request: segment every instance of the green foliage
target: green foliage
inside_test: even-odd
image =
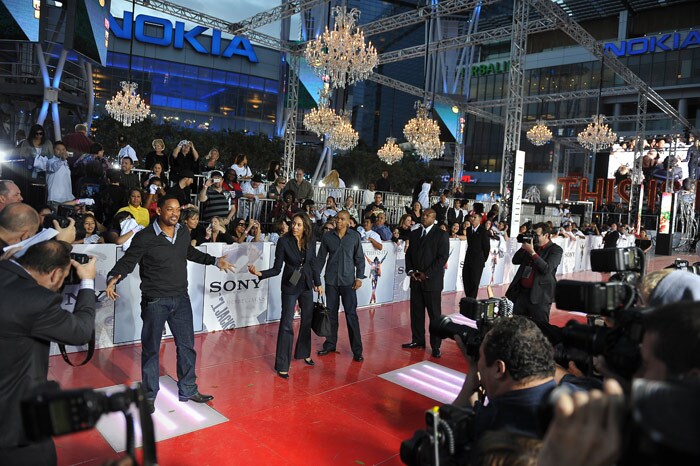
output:
[[[214,147],[219,148],[221,159],[225,166],[230,166],[233,162],[234,157],[239,153],[247,154],[250,167],[254,173],[266,173],[271,160],[281,160],[283,153],[283,141],[278,138],[269,139],[268,135],[226,131],[207,131],[190,128],[186,128],[168,123],[162,124],[156,124],[151,118],[130,127],[125,127],[107,115],[103,115],[100,119],[94,121],[93,126],[95,130],[95,140],[105,146],[105,155],[114,155],[118,152],[117,135],[124,134],[132,147],[136,150],[138,158],[142,159],[152,148],[152,141],[159,138],[164,140],[166,147],[166,153],[170,154],[180,140],[186,139],[192,142],[202,158]]]
[[[123,133],[141,160],[152,148],[152,139],[162,138],[166,145],[166,153],[170,153],[181,139],[191,140],[202,158],[213,147],[218,147],[224,166],[230,166],[236,154],[247,153],[252,172],[265,174],[271,160],[281,161],[283,154],[283,141],[279,138],[269,139],[267,135],[225,131],[206,131],[169,124],[156,124],[151,118],[127,128],[105,114],[93,123],[95,141],[104,145],[106,155],[116,155],[118,148],[116,142],[117,136]],[[422,178],[439,179],[440,170],[421,161],[415,154],[407,153],[400,162],[390,166],[379,160],[375,150],[360,142],[356,149],[333,156],[333,167],[338,171],[348,187],[355,185],[365,189],[369,182],[375,182],[380,176],[382,170],[389,169],[392,191],[410,195],[415,184]],[[304,169],[307,173],[312,174],[318,164],[321,148],[297,146],[295,165]]]

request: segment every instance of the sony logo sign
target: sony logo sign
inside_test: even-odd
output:
[[[186,32],[184,22],[176,21],[174,27],[170,20],[142,14],[137,16],[134,20],[131,12],[125,11],[122,25],[121,27],[110,13],[110,28],[114,36],[123,39],[130,40],[133,34],[134,39],[139,42],[164,47],[172,46],[177,49],[183,49],[185,42],[191,46],[198,53],[229,58],[235,55],[246,57],[251,63],[258,63],[258,58],[249,40],[235,35],[227,45],[222,41],[221,30],[212,29],[210,51],[196,38],[209,28],[197,26]],[[156,35],[147,35],[145,28],[146,24],[158,26],[162,29],[162,34]]]
[[[656,36],[636,38],[622,41],[619,44],[615,43],[605,43],[604,48],[618,57],[641,55],[646,53],[663,52],[674,50],[682,50],[692,46],[700,45],[700,33],[694,30],[683,32],[669,33]]]

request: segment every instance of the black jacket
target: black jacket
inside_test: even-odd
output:
[[[529,266],[535,269],[536,274],[530,294],[530,300],[532,304],[550,304],[554,301],[556,282],[556,271],[561,261],[563,254],[563,249],[557,244],[550,242],[545,249],[536,248],[537,255],[533,256],[521,249],[516,252],[512,259],[512,263],[520,266],[506,293],[506,297],[515,302],[520,292],[523,290],[520,283],[525,267]]]
[[[425,273],[428,279],[423,282],[418,282],[411,279],[411,287],[419,287],[424,291],[440,291],[443,289],[444,267],[449,257],[449,237],[447,233],[442,230],[435,224],[423,239],[421,236],[424,228],[417,228],[411,232],[409,246],[405,258],[406,271],[417,271]]]
[[[78,294],[73,313],[63,310],[61,306],[63,296],[39,285],[23,268],[9,261],[2,261],[0,265],[0,292],[3,298],[0,302],[0,411],[0,463],[3,463],[1,449],[27,443],[24,433],[20,411],[20,401],[31,394],[32,390],[47,380],[49,362],[50,342],[77,345],[88,343],[93,333],[95,321],[95,290],[81,290]]]
[[[488,258],[490,253],[490,236],[483,225],[479,225],[475,233],[472,227],[468,227],[466,231],[467,243],[468,247],[465,256],[464,264],[478,264],[481,268]]]
[[[290,232],[280,237],[277,243],[275,251],[275,260],[272,268],[261,271],[261,279],[269,278],[277,275],[282,271],[282,283],[281,287],[282,293],[293,293],[303,290],[303,285],[310,289],[321,284],[320,275],[320,271],[314,267],[314,263],[316,256],[316,245],[313,241],[306,247],[304,256],[302,259],[302,252],[297,248],[296,240]],[[301,267],[302,277],[296,285],[290,284],[290,279],[294,271]]]
[[[144,297],[154,298],[180,296],[186,294],[188,289],[187,274],[187,260],[207,265],[214,265],[217,259],[212,256],[202,252],[191,246],[191,238],[188,229],[182,226],[178,228],[175,243],[171,243],[164,234],[156,236],[155,225],[157,221],[135,234],[130,246],[123,257],[119,259],[112,270],[108,273],[109,277],[120,275],[124,279],[139,264],[139,271],[141,282],[140,288]]]

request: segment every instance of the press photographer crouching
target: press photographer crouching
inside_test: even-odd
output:
[[[82,264],[71,258],[71,246],[63,241],[51,240],[32,245],[21,257],[0,262],[0,293],[3,298],[0,302],[0,414],[0,465],[54,465],[57,460],[52,439],[31,443],[26,436],[20,412],[20,402],[47,381],[50,346],[51,342],[73,345],[81,345],[89,342],[94,332],[95,304],[94,280],[96,272],[95,257]],[[63,296],[60,291],[72,268],[80,282],[80,290],[72,313],[61,308]]]
[[[533,229],[523,234],[518,234],[517,241],[521,243],[521,247],[513,256],[512,263],[520,266],[506,293],[506,297],[514,302],[514,314],[526,316],[536,322],[548,322],[556,285],[556,271],[562,259],[563,251],[561,247],[550,241],[551,229],[547,223],[539,223],[534,225]]]

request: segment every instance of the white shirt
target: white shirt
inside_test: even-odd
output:
[[[368,241],[371,239],[381,243],[382,242],[381,238],[378,233],[374,232],[373,230],[365,231],[363,227],[358,227],[357,229],[358,233],[360,233],[362,241]]]
[[[230,168],[234,170],[237,174],[239,183],[249,182],[249,179],[241,179],[244,178],[252,178],[252,172],[250,168],[246,165],[242,167],[240,167],[234,163]]]
[[[125,147],[121,148],[118,154],[118,159],[120,160],[125,157],[127,157],[131,159],[134,163],[134,164],[139,161],[136,155],[135,151],[131,146],[127,144]]]
[[[57,157],[52,157],[47,161],[46,168],[46,178],[48,194],[48,201],[62,203],[76,199],[72,193],[71,173],[67,161]]]
[[[256,196],[256,200],[258,200],[258,196],[261,195],[265,196],[266,192],[265,187],[262,183],[259,184],[257,188],[254,188],[251,183],[244,183],[246,184],[242,185],[242,190],[243,194],[252,194]]]

